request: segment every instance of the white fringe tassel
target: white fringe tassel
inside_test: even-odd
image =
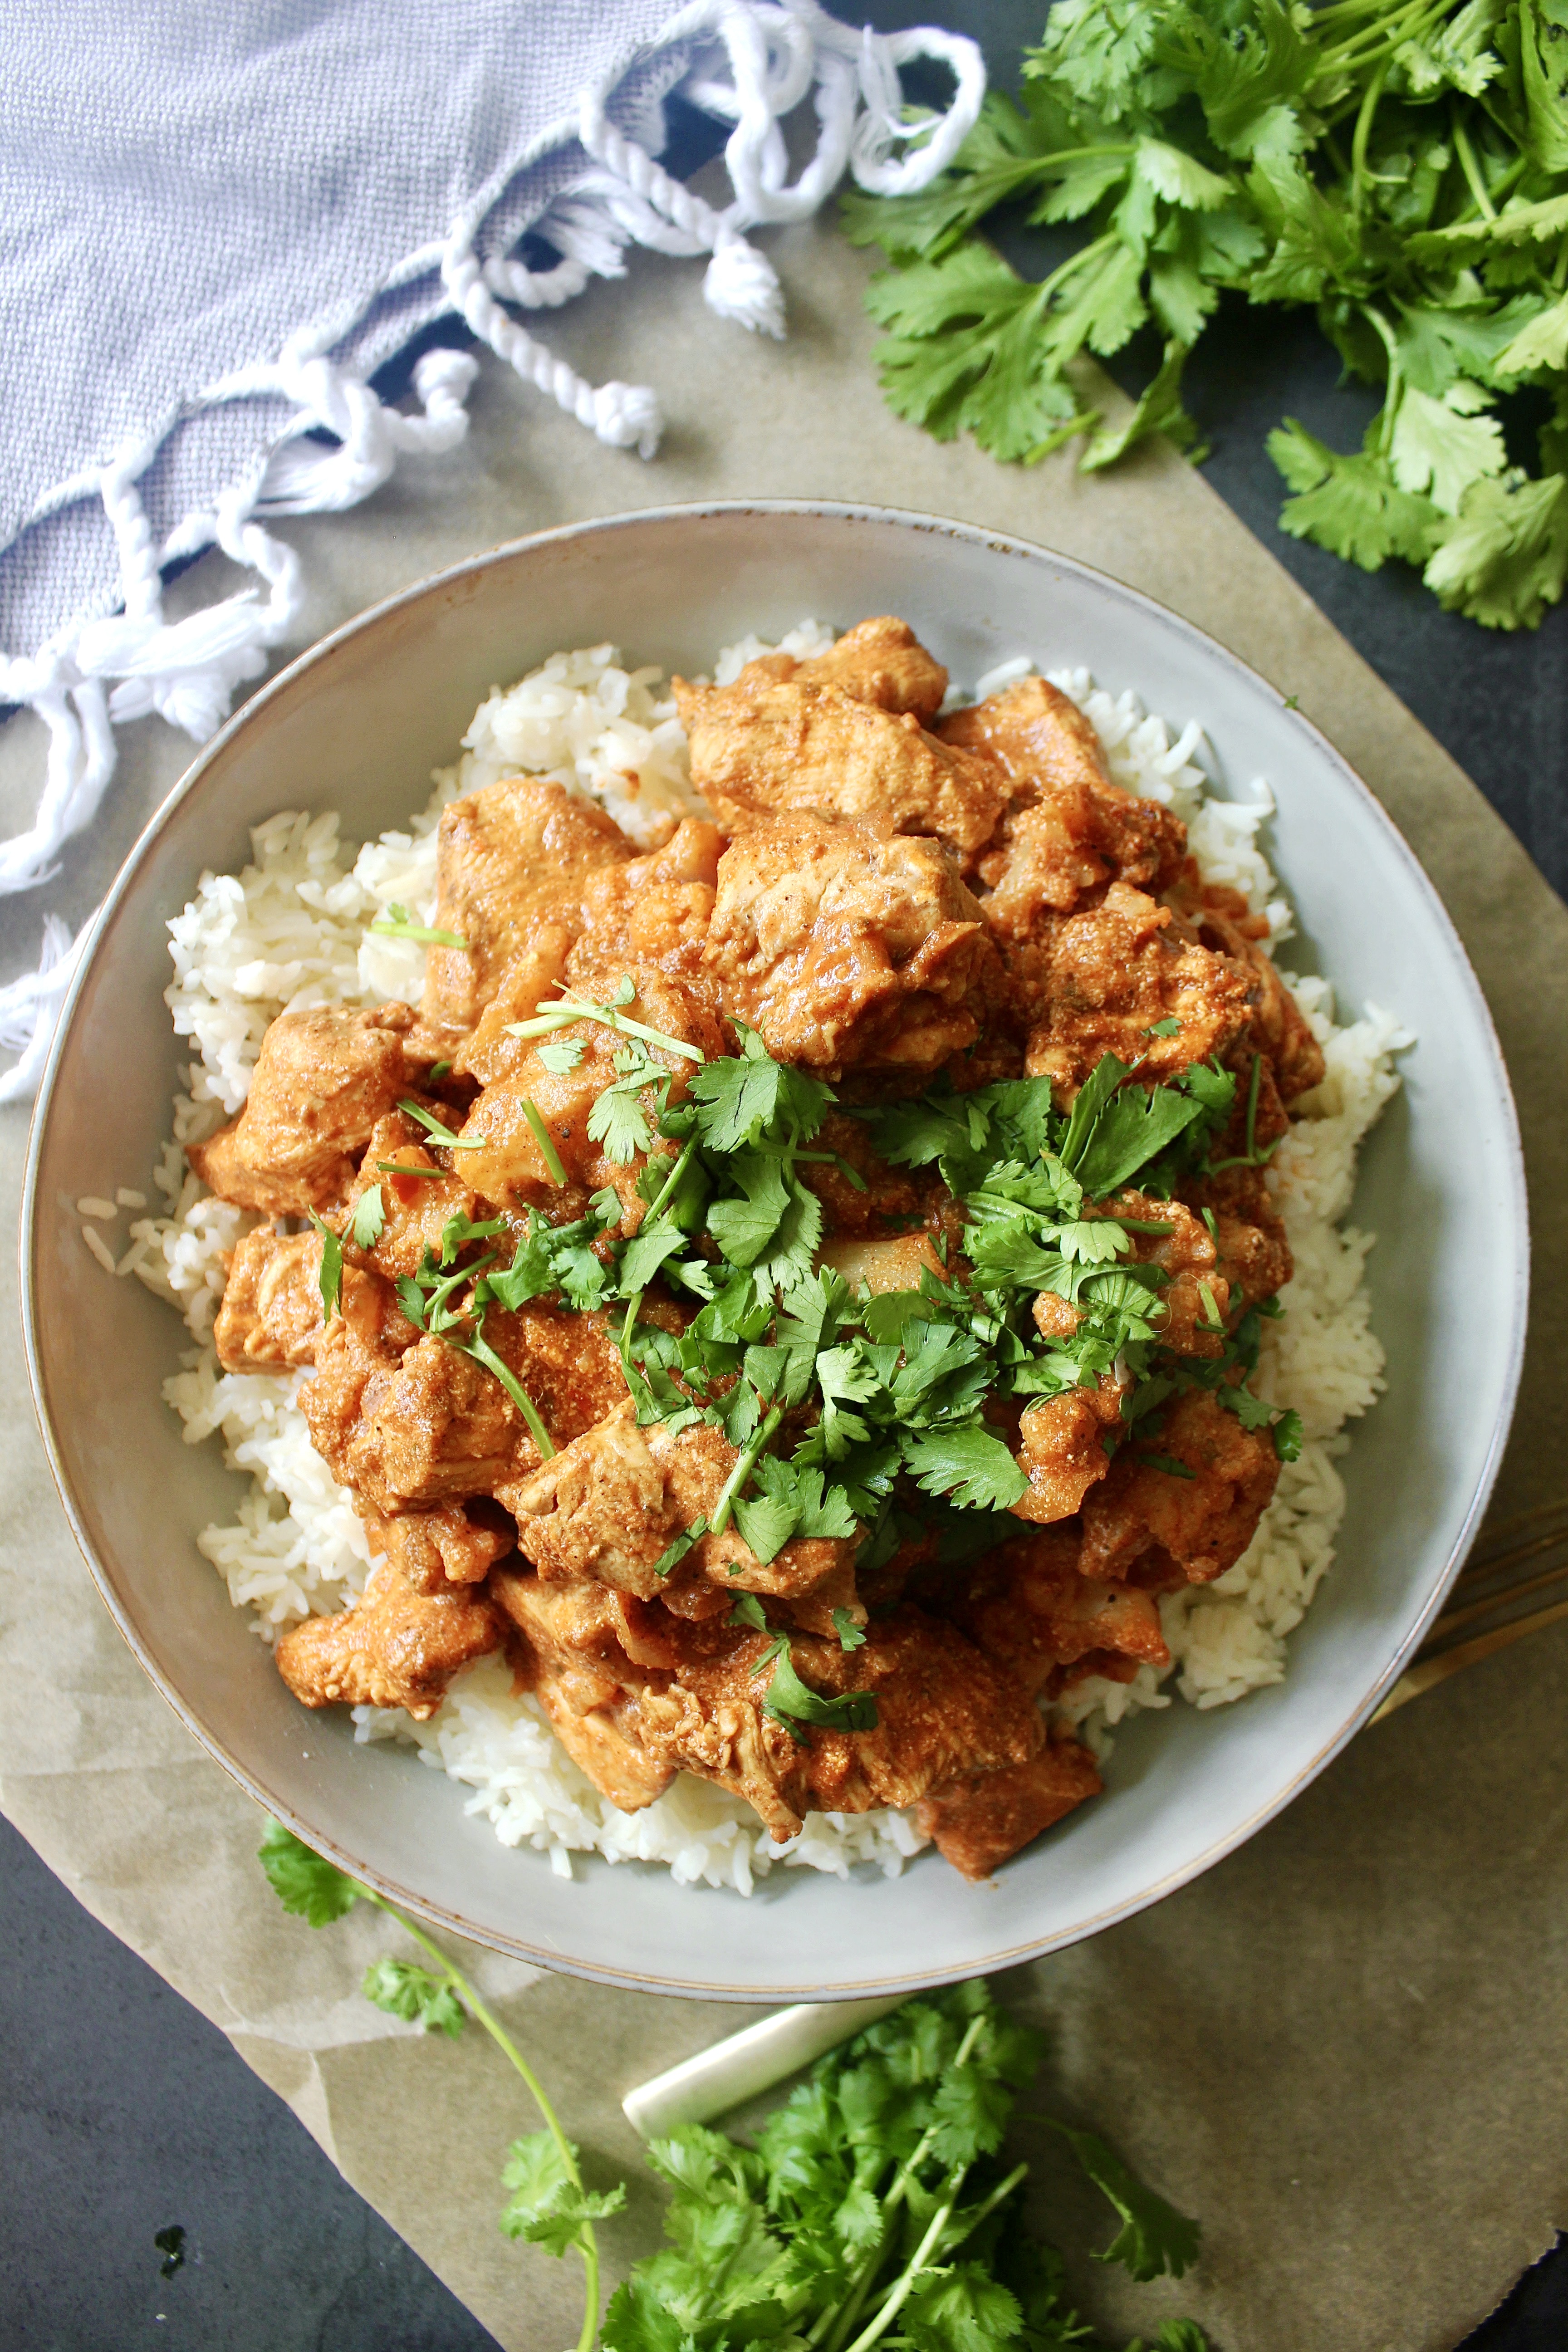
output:
[[[658,396],[649,386],[589,383],[519,322],[511,310],[557,310],[597,278],[624,276],[628,244],[679,257],[709,256],[703,297],[720,316],[778,339],[785,332],[784,296],[773,266],[744,232],[813,215],[848,170],[868,192],[894,195],[921,188],[948,165],[977,118],[986,79],[975,44],[935,27],[883,36],[841,25],[815,0],[696,0],[662,30],[658,45],[706,45],[683,92],[697,108],[734,125],[723,152],[734,199],[721,212],[675,179],[607,117],[614,82],[584,93],[577,134],[594,166],[535,225],[562,258],[545,271],[478,251],[479,217],[458,217],[439,253],[450,302],[479,341],[607,445],[654,457],[663,428]],[[155,712],[201,743],[224,721],[237,687],[260,674],[303,610],[299,559],[261,520],[347,509],[387,480],[403,451],[445,452],[465,437],[475,358],[443,349],[425,353],[413,376],[420,414],[386,407],[365,382],[331,362],[325,334],[300,333],[269,367],[241,370],[206,389],[200,405],[277,394],[297,404],[288,432],[264,465],[156,544],[137,487],[160,446],[156,436],[125,445],[80,490],[101,497],[119,550],[124,610],[112,618],[71,622],[29,658],[0,657],[0,700],[30,707],[49,733],[46,782],[31,828],[0,845],[0,895],[38,887],[58,872],[62,845],[91,823],[116,767],[114,724]],[[38,971],[0,989],[0,1047],[21,1057],[0,1079],[0,1103],[34,1092],[77,950],[63,922],[47,915]],[[162,573],[167,565],[216,544],[258,584],[177,621],[164,619]],[[922,56],[947,65],[957,87],[946,113],[905,123],[899,67]],[[817,149],[792,184],[780,121],[814,92]],[[323,426],[338,438],[331,447],[303,437]]]

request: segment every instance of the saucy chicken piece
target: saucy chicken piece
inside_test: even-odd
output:
[[[1195,1061],[1224,1058],[1248,1024],[1252,1002],[1251,978],[1229,959],[1171,937],[1172,911],[1121,882],[1112,882],[1099,907],[1047,921],[1037,950],[1026,949],[1016,971],[1032,1013],[1026,1065],[1030,1076],[1050,1075],[1063,1102],[1069,1102],[1105,1053],[1113,1052],[1127,1065],[1141,1062],[1140,1079],[1147,1084],[1172,1078]],[[1173,1018],[1181,1025],[1169,1037],[1150,1034],[1154,1024]]]
[[[241,1238],[230,1261],[223,1298],[215,1322],[214,1339],[219,1362],[225,1371],[276,1373],[313,1361],[323,1324],[320,1280],[321,1243],[315,1232],[284,1236],[265,1224]]]
[[[992,759],[1013,782],[1016,791],[978,871],[991,892],[984,902],[988,922],[1009,938],[1029,938],[1042,911],[1071,912],[1085,891],[1113,878],[1158,892],[1176,876],[1185,853],[1185,826],[1167,810],[1126,791],[1111,779],[1094,725],[1071,699],[1041,677],[1020,679],[979,705],[950,714],[938,728],[944,741]]]
[[[832,687],[854,698],[896,713],[912,712],[925,727],[932,724],[947,689],[948,671],[921,645],[907,623],[890,615],[867,618],[847,631],[827,652],[801,660],[783,652],[761,657],[744,667],[737,683],[783,682],[795,677],[808,684]]]
[[[334,1615],[310,1618],[281,1634],[275,1648],[278,1668],[293,1694],[309,1707],[336,1703],[404,1708],[417,1720],[435,1714],[453,1676],[474,1660],[502,1646],[503,1622],[487,1597],[457,1586],[428,1593],[414,1590],[389,1559],[373,1568],[361,1602]]]
[[[1150,1318],[1162,1346],[1184,1357],[1217,1358],[1225,1352],[1225,1334],[1212,1328],[1232,1319],[1231,1285],[1219,1264],[1219,1251],[1205,1224],[1183,1202],[1159,1199],[1129,1188],[1103,1205],[1103,1213],[1166,1227],[1165,1234],[1131,1233],[1133,1262],[1157,1266],[1167,1276]]]
[[[365,1526],[373,1552],[382,1554],[395,1565],[413,1590],[428,1592],[442,1590],[447,1583],[479,1583],[493,1566],[515,1550],[515,1530],[503,1513],[479,1496],[468,1504],[451,1502],[395,1515],[385,1515],[360,1498],[358,1514]]]
[[[235,1121],[205,1142],[187,1147],[186,1158],[195,1173],[219,1198],[272,1215],[296,1216],[332,1207],[343,1199],[355,1174],[353,1158],[412,1081],[402,1042],[415,1017],[407,1005],[391,1004],[364,1013],[326,1008],[280,1014],[270,1024],[263,1039],[246,1104]]]
[[[729,688],[694,687],[677,677],[672,688],[690,740],[692,780],[728,832],[740,834],[759,819],[809,809],[865,824],[880,833],[936,835],[970,858],[990,839],[1013,788],[995,762],[949,744],[924,730],[911,710],[897,714],[828,686],[742,678]]]
[[[1008,1541],[962,1570],[943,1573],[940,1585],[921,1587],[921,1603],[955,1624],[984,1654],[1014,1674],[1032,1696],[1054,1696],[1085,1668],[1125,1680],[1143,1663],[1162,1667],[1171,1663],[1155,1602],[1146,1591],[1081,1572],[1081,1533],[1075,1523],[1037,1528]]]
[[[971,1881],[981,1881],[1084,1801],[1101,1792],[1103,1785],[1090,1751],[1073,1739],[1053,1738],[1033,1759],[993,1773],[969,1773],[920,1801],[915,1813],[916,1826],[931,1838],[943,1857]]]
[[[563,924],[574,939],[581,927],[582,887],[593,870],[630,858],[634,847],[605,813],[549,779],[523,777],[489,784],[450,803],[441,815],[438,840],[438,898],[434,928],[449,930],[465,942],[462,948],[434,946],[428,954],[420,1020],[431,1050],[450,1052],[452,1043],[472,1030],[514,959],[528,952],[535,926],[550,919]]]
[[[666,1045],[640,1041],[637,1047],[599,1021],[583,1020],[528,1045],[520,1061],[481,1092],[462,1129],[461,1175],[480,1195],[502,1207],[547,1206],[558,1187],[523,1106],[531,1107],[549,1134],[568,1183],[592,1191],[608,1184],[619,1191],[635,1226],[644,1210],[635,1182],[649,1155],[639,1150],[616,1160],[588,1129],[599,1097],[621,1079],[616,1057],[644,1048],[657,1068],[670,1073],[670,1104],[683,1100],[700,1062]],[[725,1039],[705,982],[680,981],[656,968],[623,960],[588,971],[589,993],[580,1001],[608,1002],[623,976],[633,981],[637,992],[621,1009],[629,1017],[712,1058],[726,1053]],[[541,1048],[580,1045],[582,1056],[570,1070],[547,1067]],[[636,1097],[651,1125],[656,1081],[650,1081]]]
[[[1249,972],[1254,982],[1255,998],[1250,1025],[1250,1043],[1268,1058],[1280,1097],[1287,1103],[1322,1082],[1326,1065],[1309,1023],[1265,950],[1268,933],[1266,917],[1253,916],[1241,894],[1225,886],[1201,885],[1189,860],[1181,882],[1168,896],[1199,943],[1227,955]]]
[[[1211,1580],[1231,1568],[1247,1549],[1277,1484],[1279,1465],[1269,1430],[1249,1431],[1208,1391],[1195,1389],[1182,1395],[1163,1415],[1156,1433],[1140,1432],[1136,1443],[1184,1467],[1187,1476],[1161,1468],[1131,1445],[1121,1450],[1104,1481],[1085,1501],[1080,1569],[1087,1577],[1134,1579],[1147,1590],[1156,1591]]]
[[[569,973],[573,992],[579,992],[585,967],[614,961],[619,969],[629,957],[634,964],[659,965],[683,972],[698,968],[713,907],[723,838],[717,826],[706,821],[686,818],[662,849],[623,865],[603,867],[588,877],[583,893],[584,936],[575,951]]]
[[[518,1546],[545,1579],[591,1578],[647,1601],[661,1597],[677,1612],[694,1582],[818,1603],[830,1631],[833,1606],[854,1605],[854,1538],[794,1539],[764,1565],[745,1542],[733,1521],[721,1533],[706,1532],[676,1560],[659,1568],[673,1542],[711,1512],[739,1456],[719,1430],[702,1423],[674,1430],[664,1423],[640,1428],[629,1397],[506,1497],[518,1520]]]
[[[689,1653],[666,1686],[645,1689],[637,1712],[637,1736],[649,1755],[714,1781],[748,1801],[777,1841],[797,1834],[808,1810],[858,1811],[882,1806],[907,1806],[966,1769],[994,1769],[1026,1760],[1043,1744],[1044,1720],[1016,1679],[982,1656],[949,1626],[907,1605],[868,1624],[863,1647],[845,1654],[837,1640],[795,1635],[790,1644],[794,1670],[809,1687],[826,1697],[868,1691],[876,1698],[877,1727],[854,1734],[810,1725],[804,1745],[763,1708],[773,1664],[770,1637],[722,1628],[689,1628]]]
[[[1258,1221],[1247,1221],[1224,1210],[1215,1213],[1217,1265],[1231,1292],[1231,1313],[1274,1296],[1292,1278],[1292,1257],[1279,1214],[1265,1196]]]
[[[538,1466],[538,1448],[505,1388],[483,1364],[440,1336],[409,1331],[409,1343],[397,1351],[363,1347],[335,1322],[319,1348],[317,1378],[301,1390],[300,1401],[316,1446],[341,1482],[353,1486],[374,1509],[394,1517],[413,1507],[492,1494],[508,1508],[508,1490]],[[570,1316],[535,1299],[512,1313],[492,1306],[485,1318],[484,1337],[531,1399],[553,1442],[564,1445],[596,1420],[625,1390],[617,1354],[600,1315]]]
[[[1025,1495],[1010,1507],[1014,1515],[1043,1526],[1067,1518],[1078,1512],[1089,1489],[1106,1476],[1110,1464],[1103,1441],[1108,1431],[1119,1427],[1123,1387],[1107,1379],[1093,1388],[1079,1386],[1033,1402],[1022,1414],[1017,1462],[1029,1482]]]
[[[987,949],[978,908],[946,854],[934,843],[910,837],[884,838],[863,826],[800,814],[757,823],[722,856],[706,960],[720,980],[726,1013],[759,1030],[773,1055],[837,1077],[851,1067],[879,1067],[913,1077],[927,1076],[979,1034],[977,982]]]
[[[346,1260],[394,1279],[417,1274],[427,1249],[438,1261],[446,1225],[454,1215],[478,1222],[481,1204],[459,1175],[439,1169],[426,1147],[426,1130],[401,1109],[376,1124],[342,1220]],[[363,1250],[349,1237],[353,1215],[363,1194],[379,1188],[384,1219],[376,1243]]]
[[[605,1796],[623,1811],[638,1811],[662,1794],[676,1776],[673,1765],[649,1756],[636,1733],[637,1692],[649,1668],[669,1671],[679,1664],[679,1651],[662,1612],[592,1580],[546,1580],[528,1571],[503,1570],[493,1580],[494,1597],[523,1639],[521,1677],[543,1706],[562,1745]]]

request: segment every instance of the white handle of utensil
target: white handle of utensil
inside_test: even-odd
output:
[[[683,2125],[707,2122],[770,2089],[789,2074],[901,2005],[904,1994],[838,2002],[798,2004],[787,2007],[728,2037],[630,2091],[622,2102],[625,2114],[644,2140],[658,2137]]]

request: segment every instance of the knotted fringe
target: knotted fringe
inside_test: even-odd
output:
[[[622,277],[629,244],[686,258],[708,254],[703,297],[718,315],[774,338],[784,334],[784,298],[772,266],[745,231],[815,214],[848,168],[863,189],[888,195],[916,191],[947,166],[977,118],[986,78],[975,44],[934,27],[881,36],[841,25],[815,0],[695,0],[660,32],[658,47],[700,50],[681,91],[699,109],[734,126],[723,152],[734,198],[721,212],[674,179],[607,115],[615,80],[583,94],[576,131],[593,167],[532,226],[561,257],[544,271],[479,250],[479,217],[459,216],[439,251],[445,289],[476,338],[609,446],[655,456],[663,426],[658,396],[649,386],[589,383],[521,325],[513,311],[560,309],[596,278]],[[439,349],[423,355],[413,378],[418,415],[385,406],[366,382],[331,361],[325,334],[294,336],[272,366],[240,371],[206,389],[201,406],[271,394],[296,404],[286,435],[265,463],[157,543],[136,487],[160,446],[157,436],[125,445],[82,488],[101,498],[118,545],[124,609],[112,618],[69,623],[30,658],[0,658],[0,701],[28,705],[48,728],[47,778],[31,828],[0,845],[0,894],[34,887],[54,876],[63,845],[92,822],[115,769],[114,724],[154,711],[201,743],[225,720],[237,687],[258,675],[299,619],[304,598],[298,555],[264,528],[275,517],[346,509],[381,487],[405,451],[444,452],[465,437],[475,358]],[[21,1056],[0,1078],[0,1103],[34,1091],[77,953],[64,923],[47,915],[38,971],[0,989],[0,1047]],[[216,544],[258,584],[176,622],[163,616],[164,568]],[[945,114],[906,123],[898,68],[922,56],[947,65],[957,87]],[[814,93],[817,150],[792,184],[780,121]],[[303,437],[321,427],[337,436],[333,447]]]

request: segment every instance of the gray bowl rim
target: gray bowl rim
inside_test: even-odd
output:
[[[759,2002],[915,1993],[944,1981],[1016,1966],[1105,1931],[1191,1883],[1236,1851],[1297,1798],[1376,1712],[1421,1644],[1466,1559],[1493,1490],[1517,1403],[1528,1322],[1531,1241],[1523,1150],[1512,1087],[1491,1013],[1458,931],[1421,863],[1379,800],[1318,726],[1297,709],[1289,714],[1381,828],[1389,853],[1402,865],[1449,950],[1491,1055],[1509,1147],[1515,1265],[1508,1307],[1510,1350],[1497,1415],[1468,1508],[1424,1607],[1385,1672],[1288,1782],[1248,1817],[1170,1874],[1066,1931],[998,1950],[977,1967],[873,1977],[814,1987],[737,1988],[718,1980],[656,1977],[571,1957],[482,1927],[362,1864],[263,1786],[152,1659],[109,1569],[89,1540],[69,1481],[47,1394],[37,1280],[39,1170],[55,1091],[78,1004],[105,933],[149,851],[237,734],[314,665],[362,631],[459,580],[536,548],[651,524],[693,523],[714,518],[813,518],[852,524],[898,525],[1059,568],[1089,582],[1183,636],[1205,657],[1220,662],[1250,690],[1280,703],[1279,689],[1215,638],[1150,595],[1054,549],[984,527],[913,510],[840,501],[742,499],[652,507],[529,533],[469,557],[384,598],[319,639],[256,690],[202,750],[148,821],[90,925],[58,1018],[29,1130],[20,1229],[22,1322],[29,1382],[48,1464],[68,1522],[109,1613],[143,1671],[196,1741],[257,1803],[346,1874],[428,1924],[550,1970],[630,1990]]]

